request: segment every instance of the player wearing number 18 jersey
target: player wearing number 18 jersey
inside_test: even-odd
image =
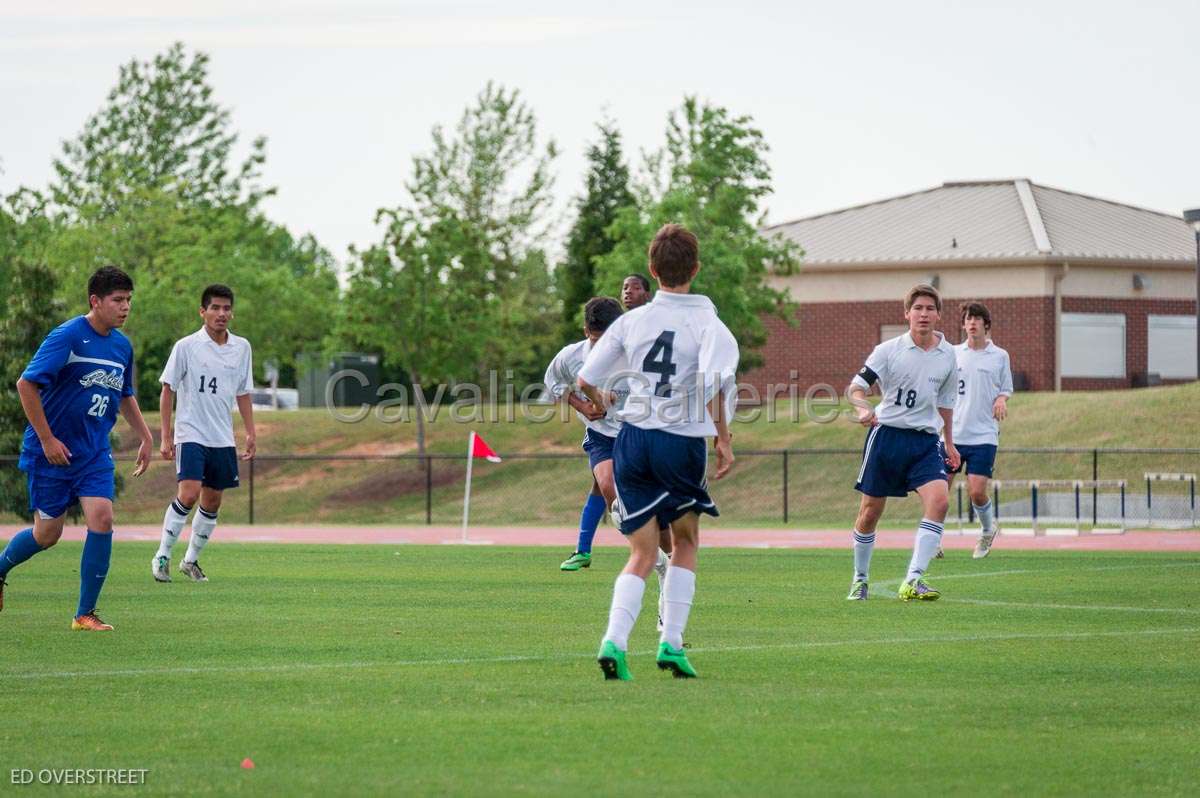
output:
[[[903,497],[915,490],[921,498],[923,511],[907,576],[899,592],[900,599],[936,600],[941,594],[922,578],[939,545],[948,504],[947,463],[956,468],[960,460],[953,441],[953,411],[956,395],[956,361],[953,347],[934,328],[940,317],[941,298],[932,286],[918,284],[909,291],[904,304],[910,332],[877,345],[847,390],[857,410],[858,421],[870,429],[865,442],[862,462],[855,487],[863,494],[853,536],[855,572],[849,600],[867,599],[869,566],[877,524],[889,496]],[[874,408],[866,399],[866,392],[878,383],[882,399]],[[945,438],[944,451],[937,436],[943,425]]]
[[[198,562],[199,555],[214,531],[224,490],[239,486],[238,463],[231,414],[235,401],[246,429],[246,450],[241,459],[250,459],[255,454],[256,440],[250,393],[253,389],[251,344],[227,330],[233,315],[233,291],[226,286],[214,283],[204,290],[199,311],[204,323],[202,329],[176,342],[161,377],[162,458],[175,461],[178,485],[177,496],[166,510],[159,550],[151,562],[154,579],[161,582],[170,582],[169,567],[171,552],[194,505],[199,502],[187,550],[180,565],[180,571],[194,581],[208,581]],[[177,397],[178,413],[172,430],[172,403]]]
[[[132,343],[119,331],[129,314],[134,282],[119,268],[108,266],[97,270],[88,281],[90,311],[59,326],[45,338],[15,386],[28,421],[18,465],[28,476],[29,504],[35,524],[14,536],[0,556],[0,608],[6,577],[11,569],[57,543],[62,533],[68,508],[78,500],[88,526],[80,564],[80,595],[72,629],[86,631],[111,631],[113,627],[100,619],[95,607],[108,572],[112,549],[114,474],[109,438],[119,410],[141,439],[134,476],[140,476],[147,469],[153,440],[134,396]]]

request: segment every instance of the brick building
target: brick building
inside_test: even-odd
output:
[[[766,229],[799,243],[806,251],[799,274],[772,278],[774,286],[787,289],[799,306],[794,326],[772,317],[762,367],[742,376],[766,395],[768,385],[798,385],[800,391],[823,382],[842,389],[876,343],[906,331],[901,298],[914,283],[931,282],[943,294],[943,328],[952,343],[962,340],[956,317],[959,303],[972,298],[986,303],[993,316],[993,340],[1010,352],[1018,390],[1107,389],[1196,379],[1196,253],[1193,232],[1182,218],[1017,180],[956,183],[778,225]]]

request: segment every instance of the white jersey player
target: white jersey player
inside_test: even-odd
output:
[[[614,447],[615,478],[622,530],[631,544],[631,557],[615,584],[607,629],[597,658],[606,679],[632,679],[626,658],[629,636],[640,612],[646,579],[658,559],[659,525],[669,524],[674,547],[664,586],[663,627],[656,662],[660,669],[672,671],[678,678],[697,676],[683,649],[683,637],[694,594],[700,514],[719,514],[707,490],[707,437],[714,436],[717,455],[716,480],[725,476],[734,461],[728,424],[736,394],[735,375],[739,356],[737,343],[707,297],[688,293],[700,265],[697,238],[680,225],[668,224],[659,230],[649,248],[649,269],[660,287],[652,302],[620,317],[592,349],[577,382],[593,403],[604,404],[604,393],[617,376],[628,376],[630,393],[618,416],[623,423]]]
[[[163,386],[161,394],[162,458],[175,461],[178,485],[177,495],[166,510],[159,550],[152,561],[152,574],[157,581],[170,582],[169,567],[171,552],[194,505],[199,503],[188,547],[180,566],[180,571],[195,581],[208,581],[197,560],[215,528],[224,490],[239,487],[238,460],[231,416],[235,402],[246,429],[246,447],[241,459],[247,460],[255,456],[256,438],[250,394],[253,388],[251,348],[249,342],[227,330],[233,315],[233,291],[226,286],[214,283],[203,290],[200,313],[205,325],[198,331],[176,342],[160,379]],[[172,427],[172,407],[177,403],[177,413]]]

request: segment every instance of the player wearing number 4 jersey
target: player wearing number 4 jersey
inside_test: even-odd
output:
[[[738,354],[737,343],[707,297],[688,293],[700,265],[696,236],[677,224],[668,224],[659,230],[649,248],[650,270],[660,287],[652,302],[629,312],[613,323],[588,355],[577,383],[593,403],[603,407],[614,380],[628,377],[629,395],[619,415],[622,425],[614,445],[615,481],[621,531],[630,540],[630,559],[615,583],[608,625],[597,659],[606,679],[632,679],[626,657],[630,634],[640,613],[646,579],[658,558],[660,525],[669,525],[674,547],[664,583],[663,627],[656,663],[679,678],[697,676],[683,649],[683,636],[694,595],[700,514],[719,514],[708,492],[706,438],[714,435],[717,455],[715,480],[723,477],[734,462],[728,420],[732,415]]]
[[[941,594],[922,578],[938,547],[948,506],[947,464],[957,468],[960,459],[953,440],[953,412],[956,394],[956,362],[953,348],[935,328],[940,317],[941,299],[933,286],[917,285],[908,292],[903,305],[910,332],[877,345],[847,390],[860,422],[869,428],[855,488],[863,494],[853,536],[854,574],[849,600],[865,600],[868,596],[869,568],[876,527],[889,496],[902,497],[915,490],[921,498],[923,510],[907,575],[898,595],[902,600],[936,600]],[[865,394],[876,384],[880,389],[882,400],[873,408]],[[938,431],[945,427],[944,450],[938,439]]]
[[[0,609],[6,577],[11,569],[57,543],[62,534],[67,509],[78,500],[88,525],[80,565],[80,594],[72,629],[84,631],[110,631],[114,628],[100,619],[95,607],[110,566],[113,527],[114,465],[108,440],[119,410],[141,439],[134,476],[144,473],[149,464],[152,438],[133,393],[133,349],[128,339],[119,331],[129,315],[134,284],[127,273],[109,265],[93,273],[88,284],[90,312],[58,326],[44,340],[15,386],[28,421],[18,465],[28,476],[29,504],[35,524],[14,536],[0,556]]]
[[[175,343],[160,380],[163,385],[160,399],[162,431],[161,454],[165,460],[175,460],[178,484],[176,499],[166,509],[159,549],[151,563],[153,576],[159,582],[171,582],[169,567],[171,552],[194,505],[199,504],[193,523],[188,548],[180,564],[180,572],[194,581],[209,581],[198,563],[200,553],[213,534],[224,490],[238,487],[238,462],[231,415],[235,401],[246,428],[246,447],[242,459],[250,459],[257,450],[250,392],[253,388],[251,344],[227,330],[233,315],[233,293],[226,285],[214,284],[203,290],[199,312],[204,324],[199,331]],[[177,400],[177,417],[172,428],[172,401]]]

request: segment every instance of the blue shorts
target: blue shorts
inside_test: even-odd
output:
[[[582,447],[588,454],[590,467],[593,471],[599,463],[613,459],[613,449],[616,439],[588,428],[586,429]]]
[[[622,518],[619,530],[624,534],[631,534],[656,517],[660,529],[689,512],[720,515],[706,489],[707,446],[704,438],[682,436],[660,430],[645,430],[627,423],[622,426],[613,449],[617,500]]]
[[[869,430],[864,446],[862,463],[855,486],[856,490],[873,497],[903,497],[925,484],[940,479],[948,479],[941,441],[937,435],[922,431],[878,425]]]
[[[198,443],[188,442],[177,445],[176,450],[177,481],[190,480],[200,480],[203,486],[216,490],[223,490],[239,487],[239,481],[237,451],[235,447],[208,447]]]
[[[30,513],[37,512],[47,519],[58,518],[81,497],[105,498],[112,501],[114,497],[114,469],[110,459],[107,464],[99,468],[89,469],[74,475],[64,468],[59,474],[50,469],[30,469],[27,474]]]
[[[961,473],[965,469],[966,475],[976,475],[991,478],[993,474],[994,463],[998,446],[989,444],[969,445],[955,445],[962,459],[959,468],[948,471],[953,474]]]

